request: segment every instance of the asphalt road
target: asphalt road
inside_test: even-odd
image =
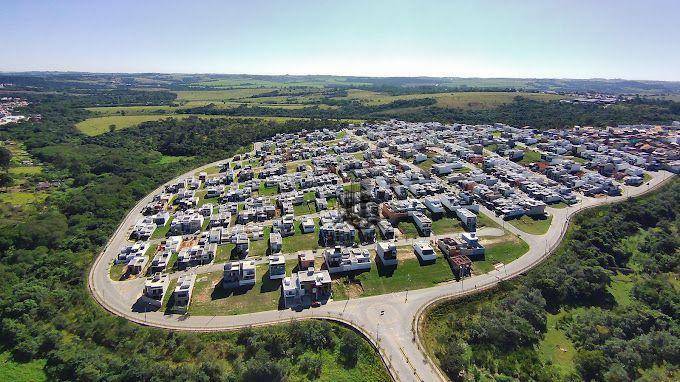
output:
[[[488,273],[467,278],[459,282],[452,281],[425,289],[340,301],[332,301],[322,307],[296,312],[291,310],[269,311],[232,316],[197,316],[165,315],[161,312],[132,312],[131,304],[139,295],[143,281],[139,280],[134,287],[120,287],[120,282],[114,282],[109,277],[109,268],[121,245],[125,243],[130,229],[141,216],[141,210],[164,185],[141,200],[125,218],[91,268],[88,280],[88,284],[94,298],[109,312],[140,324],[173,330],[204,331],[232,330],[246,327],[267,325],[301,319],[326,319],[338,321],[351,325],[361,332],[377,347],[393,378],[402,381],[431,381],[444,380],[443,375],[422,350],[417,332],[418,321],[426,307],[440,300],[476,293],[495,286],[499,281],[515,277],[533,267],[550,254],[562,239],[571,217],[582,209],[621,201],[650,191],[672,177],[671,173],[661,171],[654,174],[648,184],[638,187],[624,187],[624,195],[616,197],[583,198],[576,205],[561,209],[547,209],[553,216],[552,225],[545,235],[530,235],[501,220],[488,211],[481,210],[506,229],[520,236],[530,247],[528,252],[511,263]],[[224,161],[219,161],[188,172],[168,183],[185,177]]]

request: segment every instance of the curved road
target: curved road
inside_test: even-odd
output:
[[[301,319],[319,318],[341,322],[355,327],[377,347],[393,378],[400,381],[431,381],[444,380],[444,376],[421,349],[417,333],[418,321],[425,308],[435,302],[477,292],[494,287],[499,281],[515,277],[533,267],[550,254],[559,243],[566,230],[570,218],[582,209],[620,201],[643,194],[659,186],[672,177],[671,173],[661,171],[654,174],[648,184],[638,187],[623,187],[624,194],[618,197],[596,198],[584,198],[576,205],[562,209],[547,208],[553,216],[552,225],[545,235],[530,235],[503,221],[487,211],[487,215],[510,231],[518,235],[529,244],[530,248],[526,254],[501,268],[488,273],[467,278],[459,282],[452,281],[425,289],[340,301],[333,301],[321,307],[297,312],[291,310],[269,311],[232,316],[197,316],[165,315],[161,312],[138,313],[131,310],[131,301],[135,301],[140,292],[140,287],[130,288],[119,288],[116,282],[110,279],[108,270],[121,245],[125,243],[130,229],[141,216],[141,210],[165,185],[161,186],[141,200],[127,215],[94,263],[89,274],[88,285],[95,300],[110,312],[140,324],[173,330],[210,331],[230,330],[253,326],[267,325]],[[225,161],[219,161],[194,169],[166,183],[170,183]]]

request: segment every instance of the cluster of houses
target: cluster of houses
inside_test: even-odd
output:
[[[28,117],[21,115],[14,114],[15,109],[16,109],[28,106],[28,102],[26,100],[16,97],[2,97],[0,100],[0,126],[3,125],[13,123],[17,123],[28,119]]]
[[[447,259],[456,278],[470,275],[472,261],[483,259],[484,249],[475,233],[480,204],[505,219],[546,214],[547,205],[577,203],[577,193],[589,195],[621,193],[620,183],[639,184],[649,169],[668,168],[677,157],[678,125],[660,127],[626,126],[601,131],[585,128],[541,131],[498,124],[482,125],[414,123],[392,120],[348,129],[350,133],[342,137],[328,130],[277,135],[257,145],[253,152],[234,156],[208,175],[208,170],[170,184],[143,208],[143,217],[130,229],[132,244],[122,249],[116,261],[126,263],[131,273],[142,273],[148,266],[150,277],[143,293],[149,299],[162,302],[171,259],[176,258],[172,269],[182,269],[213,263],[221,247],[229,243],[233,249],[223,269],[222,287],[229,288],[251,287],[258,280],[257,266],[266,261],[271,279],[280,280],[285,306],[314,305],[331,297],[331,275],[371,269],[373,251],[381,266],[398,266],[396,241],[401,237],[396,228],[401,222],[412,223],[422,238],[412,243],[414,254],[424,263],[434,260],[437,250]],[[286,270],[287,236],[303,235],[323,248],[317,253],[303,251],[297,254],[297,270],[288,276]],[[458,236],[432,235],[434,222],[444,217],[458,219],[467,232]],[[173,291],[175,306],[188,308],[194,278],[188,277]],[[154,240],[161,241],[149,264],[145,254]],[[253,242],[266,242],[266,253],[253,253]],[[531,161],[524,159],[530,149],[534,152]]]

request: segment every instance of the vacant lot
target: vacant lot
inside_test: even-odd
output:
[[[521,230],[527,233],[535,235],[541,235],[546,233],[550,227],[552,220],[552,215],[532,217],[525,215],[517,219],[509,220],[509,223]]]

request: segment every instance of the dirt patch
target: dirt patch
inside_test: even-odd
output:
[[[489,238],[485,238],[480,240],[480,243],[486,247],[494,244],[507,242],[520,243],[520,239],[514,235],[512,234],[505,234],[505,235],[498,237]]]
[[[196,283],[205,283],[208,285],[203,286],[200,291],[194,290],[194,294],[192,297],[195,301],[200,302],[208,302],[212,300],[211,296],[214,289],[217,283],[220,279],[216,280],[208,276],[201,276],[203,277],[197,278]]]
[[[409,259],[413,259],[416,258],[415,252],[412,246],[400,246],[402,247],[397,247],[397,259],[401,261]]]

